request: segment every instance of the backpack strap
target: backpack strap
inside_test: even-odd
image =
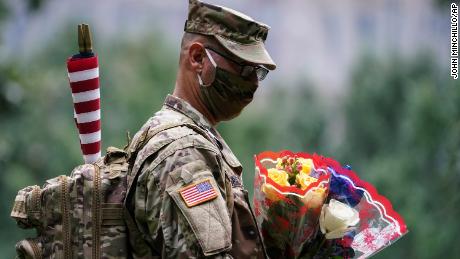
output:
[[[153,137],[162,132],[170,129],[183,126],[187,127],[191,129],[195,132],[201,135],[206,139],[215,145],[220,146],[216,138],[210,133],[196,125],[190,123],[184,122],[174,122],[170,123],[167,123],[153,128],[149,127],[142,132],[140,136],[128,145],[128,161],[130,164],[131,170],[129,170],[128,181],[128,191],[133,180],[144,161],[140,161],[137,156],[139,151],[141,151]],[[175,138],[170,138],[152,148],[148,150],[147,154],[143,155],[144,160],[157,152],[162,148],[167,145],[176,140]]]
[[[147,127],[140,135],[140,136],[135,139],[130,143],[128,145],[126,149],[126,151],[128,155],[128,160],[129,162],[133,162],[132,160],[136,159],[137,153],[147,144],[149,140],[159,133],[168,129],[180,126],[184,124],[183,122],[173,122],[154,127],[152,128],[151,126]]]

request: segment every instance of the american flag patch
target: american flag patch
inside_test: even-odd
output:
[[[190,185],[180,190],[181,197],[182,197],[188,207],[192,207],[196,205],[200,204],[206,201],[216,198],[218,194],[217,193],[215,189],[211,183],[210,179],[206,179],[206,180]]]

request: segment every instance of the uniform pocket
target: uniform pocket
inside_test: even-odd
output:
[[[182,177],[177,183],[170,186],[166,189],[167,193],[171,196],[174,201],[187,220],[195,235],[203,251],[206,256],[212,255],[231,249],[231,223],[225,200],[224,200],[211,171],[208,168],[197,166],[195,162],[192,167],[183,166],[180,170],[191,177]],[[184,178],[187,179],[185,183]]]
[[[42,212],[41,201],[41,195],[42,191],[39,186],[29,186],[19,191],[15,199],[15,202],[11,213],[11,217],[16,220],[18,224],[22,228],[26,228],[39,227],[42,225],[41,210]]]

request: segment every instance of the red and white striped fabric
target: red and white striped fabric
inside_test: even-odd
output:
[[[80,144],[85,163],[92,163],[101,157],[101,121],[100,100],[99,77],[99,69],[97,56],[85,58],[69,58],[67,62],[68,76],[71,89],[74,106],[74,115],[79,133]]]

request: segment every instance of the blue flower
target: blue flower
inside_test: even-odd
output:
[[[351,179],[345,176],[339,174],[329,167],[329,169],[332,173],[332,177],[331,177],[329,197],[337,200],[347,204],[352,207],[355,207],[360,201],[363,195],[363,191],[356,188],[351,184]]]

